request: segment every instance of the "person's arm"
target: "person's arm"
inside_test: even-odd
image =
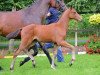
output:
[[[47,12],[46,17],[48,17],[52,15],[53,13],[53,9],[51,8],[49,8],[48,13]]]

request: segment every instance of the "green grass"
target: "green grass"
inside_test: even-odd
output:
[[[42,56],[38,57],[35,58],[36,62],[36,68],[33,68],[32,66],[32,62],[30,61],[21,67],[19,67],[19,63],[22,59],[23,61],[23,58],[17,58],[14,71],[12,72],[10,72],[9,67],[12,59],[0,59],[0,66],[2,66],[4,70],[2,71],[0,71],[0,75],[100,75],[100,55],[76,55],[76,59],[77,58],[73,66],[71,67],[69,67],[68,62],[70,61],[71,55],[67,55],[66,57],[65,55],[65,61],[67,62],[61,62],[63,63],[57,62],[55,63],[59,66],[56,67],[56,70],[51,69],[50,66],[49,62],[48,62],[47,58]]]

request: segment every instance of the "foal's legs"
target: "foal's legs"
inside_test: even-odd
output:
[[[32,61],[33,66],[35,67],[35,61],[33,56],[31,55],[33,54],[29,54],[27,51],[27,54],[30,58]]]
[[[24,37],[23,39],[22,37],[21,43],[18,50],[16,50],[13,56],[13,60],[10,67],[10,70],[13,70],[14,69],[14,65],[16,60],[16,58],[19,54],[21,51],[25,51],[26,53],[25,49],[26,51],[30,46],[32,42],[32,38]]]
[[[38,54],[38,50],[36,44],[35,45],[29,48],[28,50],[29,52],[31,48],[32,50],[33,48],[34,52],[32,55],[33,57],[37,55]],[[26,57],[23,61],[20,62],[20,66],[21,66],[27,62],[31,59],[30,57]]]
[[[52,63],[52,59],[47,49],[46,48],[45,49],[43,45],[42,47],[42,45],[38,40],[38,42],[40,46],[40,47],[46,55],[50,63],[51,65]],[[32,55],[33,57],[37,55],[38,53],[38,49],[36,43],[35,45],[29,48],[28,50],[33,49],[34,51],[34,53]],[[22,66],[22,65],[30,60],[30,57],[26,57],[23,61],[20,62],[20,66]],[[56,67],[56,64],[55,65]]]
[[[19,54],[22,50],[23,51],[23,49],[18,49],[14,54],[12,64],[11,62],[10,70],[13,70],[14,69],[14,65],[16,60],[16,58]],[[31,54],[27,53],[27,54],[31,59],[33,63],[33,66],[35,66],[35,63],[34,58]],[[26,53],[28,51],[24,51]]]
[[[20,49],[16,50],[13,56],[13,58],[12,62],[10,66],[10,70],[13,70],[14,69],[14,65],[16,60],[16,58],[22,50],[23,49]]]
[[[52,61],[51,68],[54,69],[55,69],[55,62],[54,64],[57,53],[58,46],[56,45],[55,44],[53,52]]]
[[[71,66],[75,60],[75,50],[74,46],[70,44],[65,41],[62,41],[60,44],[61,46],[70,48],[72,51],[72,57],[71,61],[69,65]]]
[[[43,51],[46,55],[51,65],[52,63],[52,59],[50,55],[48,50],[47,49],[46,47],[45,49],[45,44],[43,47],[42,45],[38,40],[38,44],[39,43],[41,48],[42,48]],[[56,66],[55,62],[54,65]]]

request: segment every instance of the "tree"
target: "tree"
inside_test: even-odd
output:
[[[68,6],[72,6],[75,7],[78,12],[82,13],[83,11],[83,13],[86,12],[84,13],[89,12],[94,13],[92,12],[96,13],[94,12],[100,12],[100,1],[98,0],[72,0],[68,3],[67,4]]]
[[[21,0],[0,0],[0,10],[3,11],[12,11],[12,8],[18,10],[19,10],[26,7],[27,6],[31,4],[34,0],[23,0],[25,1]]]

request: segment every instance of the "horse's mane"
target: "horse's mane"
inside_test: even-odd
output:
[[[33,3],[27,7],[26,6],[25,10],[29,10],[29,12],[32,8],[32,10],[37,8],[38,6],[39,8],[40,3],[41,5],[42,0],[37,0],[33,1]],[[23,10],[23,9],[22,8],[22,10]]]
[[[32,5],[37,4],[39,4],[43,1],[41,0],[36,0],[34,1],[33,1]]]
[[[39,6],[42,1],[43,0],[36,0],[34,1],[33,2],[33,3],[27,7]]]

